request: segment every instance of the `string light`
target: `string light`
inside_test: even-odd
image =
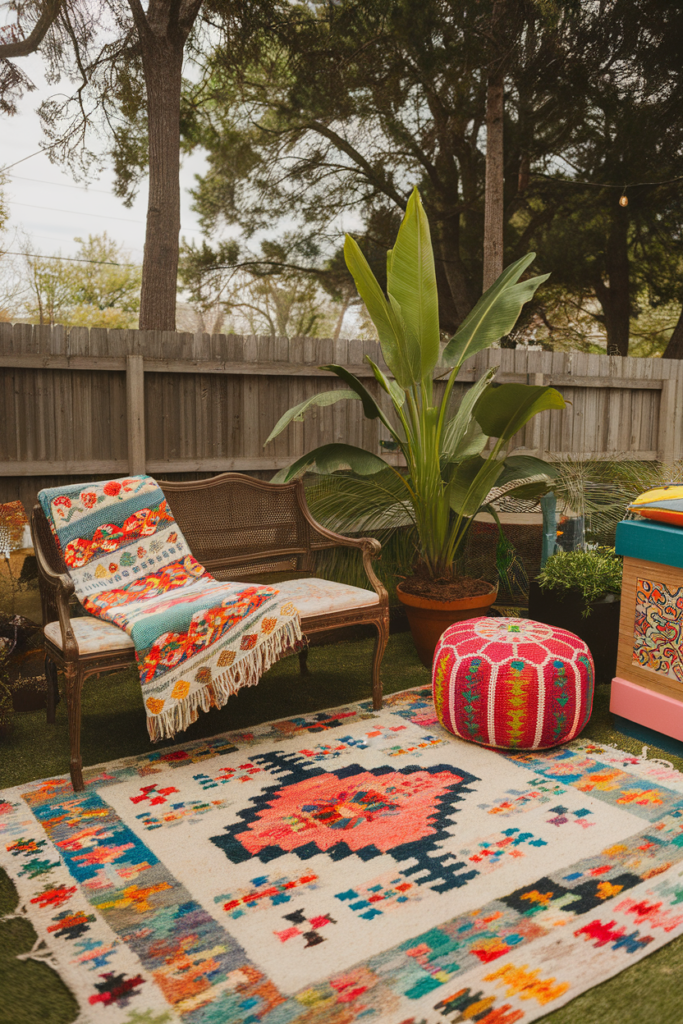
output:
[[[675,183],[683,180],[683,176],[678,176],[674,178],[657,181],[648,181],[632,183],[628,185],[620,186],[608,183],[593,182],[581,179],[572,179],[560,178],[555,175],[547,174],[540,172],[532,172],[531,178],[542,178],[551,182],[582,187],[585,186],[600,189],[620,189],[621,193],[619,200],[618,200],[620,207],[625,208],[629,205],[629,200],[626,192],[628,187],[632,188],[645,187],[653,187]]]

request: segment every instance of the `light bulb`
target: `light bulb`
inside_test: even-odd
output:
[[[622,207],[627,207],[628,205],[628,197],[624,194],[623,193],[619,199],[619,205]]]

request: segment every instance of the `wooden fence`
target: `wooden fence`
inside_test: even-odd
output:
[[[363,356],[366,352],[382,364],[377,345],[370,342],[191,334],[0,324],[0,502],[20,498],[30,507],[39,488],[63,482],[147,472],[163,478],[213,474],[231,469],[268,476],[310,449],[335,439],[379,451],[385,429],[363,419],[360,403],[344,402],[309,412],[304,423],[294,424],[265,450],[263,444],[278,418],[291,406],[314,393],[344,385],[318,366],[333,362],[343,364],[363,378],[376,397],[383,398]],[[625,458],[671,462],[683,458],[683,364],[677,361],[502,349],[480,353],[464,365],[456,395],[490,366],[500,365],[497,380],[556,385],[570,403],[566,410],[539,415],[515,438],[516,444],[545,458]]]

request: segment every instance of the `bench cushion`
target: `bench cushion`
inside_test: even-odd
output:
[[[123,630],[112,624],[94,617],[72,617],[71,624],[80,654],[89,655],[128,648],[133,649],[134,645],[129,635]],[[62,649],[62,638],[60,626],[58,620],[44,626],[44,634],[57,648]]]
[[[375,592],[318,578],[306,578],[286,581],[277,585],[280,597],[293,602],[302,617],[347,611],[358,608],[377,605],[380,599]],[[81,655],[101,653],[133,647],[133,641],[125,631],[103,620],[89,616],[72,618],[71,623],[79,649]],[[62,649],[62,638],[59,622],[51,622],[44,629],[45,635],[57,648]]]
[[[367,590],[352,586],[318,578],[305,578],[285,581],[276,585],[281,597],[292,601],[302,618],[309,616],[331,613],[337,613],[379,604],[379,597],[375,591]]]

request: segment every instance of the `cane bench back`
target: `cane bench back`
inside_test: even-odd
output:
[[[195,558],[218,579],[256,579],[263,575],[310,573],[314,571],[317,551],[334,546],[334,542],[318,533],[306,507],[303,484],[299,481],[283,485],[274,485],[237,473],[225,473],[207,480],[159,483]]]

